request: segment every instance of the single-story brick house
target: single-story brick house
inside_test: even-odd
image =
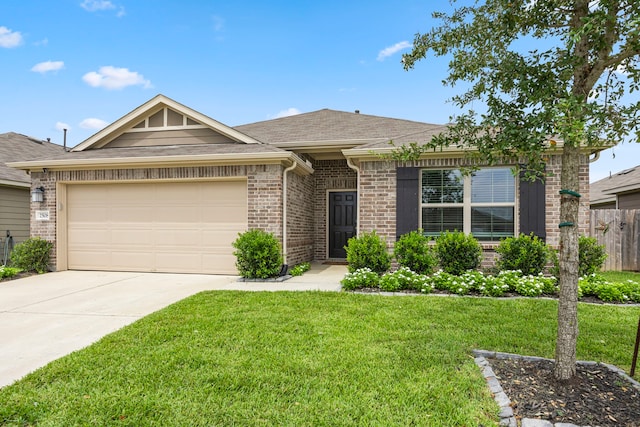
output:
[[[510,173],[510,165],[482,169],[472,177],[462,177],[457,170],[465,154],[453,148],[426,155],[419,161],[403,162],[389,161],[374,154],[391,151],[390,140],[397,144],[428,141],[434,134],[444,131],[447,126],[324,109],[309,113],[233,127],[229,127],[160,94],[73,148],[70,153],[30,162],[16,162],[11,166],[31,171],[34,187],[45,187],[45,202],[31,204],[32,220],[31,234],[54,241],[53,268],[58,269],[115,270],[236,274],[231,243],[243,230],[258,228],[272,232],[281,240],[286,263],[293,265],[303,261],[344,259],[346,239],[360,232],[375,230],[392,245],[399,235],[420,227],[430,234],[453,228],[475,233],[489,252],[501,237],[534,231],[555,246],[558,242],[560,156],[549,153],[546,184],[522,182]],[[581,167],[581,229],[588,230],[588,156],[586,152]]]
[[[4,263],[5,259],[9,259],[10,246],[8,243],[18,244],[28,238],[30,233],[30,203],[31,177],[24,171],[6,166],[6,162],[24,161],[38,157],[56,155],[63,153],[63,147],[47,141],[40,140],[14,132],[0,133],[0,266]]]

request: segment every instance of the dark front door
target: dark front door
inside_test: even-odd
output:
[[[355,236],[356,232],[357,204],[357,193],[354,191],[346,192],[329,192],[329,258],[346,258],[346,252],[344,248],[349,238]]]

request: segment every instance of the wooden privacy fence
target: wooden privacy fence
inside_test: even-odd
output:
[[[624,271],[622,270],[640,271],[640,210],[598,209],[590,211],[590,236],[597,238],[599,244],[605,245],[608,256],[603,268],[605,270]]]

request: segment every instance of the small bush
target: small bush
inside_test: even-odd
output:
[[[352,272],[348,272],[340,282],[342,286],[343,290],[352,290],[360,288],[374,287],[378,287],[380,280],[380,276],[369,268],[365,266],[364,268],[358,269]]]
[[[499,256],[497,263],[500,270],[519,270],[525,275],[537,275],[544,271],[549,255],[550,250],[546,243],[532,233],[529,235],[522,234],[517,237],[510,237],[502,240],[496,250],[496,252]]]
[[[0,268],[0,279],[11,278],[18,274],[21,270],[19,268],[4,266],[6,265],[1,265]]]
[[[430,239],[423,235],[421,230],[407,233],[401,236],[396,243],[394,249],[394,255],[399,265],[409,268],[411,271],[422,274],[430,274],[437,263],[437,260],[433,251],[429,244]]]
[[[394,292],[400,290],[419,290],[425,293],[433,289],[430,284],[429,277],[415,272],[406,267],[400,267],[399,269],[391,273],[387,273],[382,276],[380,280],[380,288],[384,291]]]
[[[289,274],[292,276],[299,276],[303,274],[310,269],[310,263],[306,262],[302,263],[295,266],[289,270]]]
[[[596,238],[593,237],[579,236],[579,276],[586,276],[600,271],[607,257],[606,250],[604,245],[598,245]]]
[[[53,246],[51,242],[45,240],[38,237],[30,238],[16,245],[11,255],[11,265],[24,271],[35,271],[41,274],[47,272],[50,257],[50,253]]]
[[[435,250],[441,267],[445,272],[456,275],[462,275],[465,271],[477,269],[480,264],[482,257],[482,249],[478,241],[471,235],[467,235],[461,232],[443,232],[436,240]]]
[[[523,275],[518,281],[515,286],[515,291],[522,296],[535,297],[545,294],[554,294],[556,291],[556,282],[554,277],[546,277],[541,274],[535,275]]]
[[[387,250],[387,246],[385,241],[373,231],[370,233],[363,233],[356,237],[349,239],[345,248],[347,256],[348,267],[349,273],[366,267],[379,274],[386,272],[390,267],[390,256]]]
[[[592,296],[606,302],[618,302],[622,303],[631,302],[640,303],[640,283],[629,280],[618,283],[611,283],[598,274],[593,273],[579,278],[579,297]]]
[[[258,229],[254,229],[243,233],[239,233],[239,236],[232,244],[236,250],[233,254],[237,257],[236,266],[241,276],[245,278],[256,278],[263,279],[275,277],[279,274],[282,264],[282,257],[279,242],[273,234]]]
[[[468,280],[462,277],[440,270],[431,277],[432,285],[437,289],[460,295],[467,295],[472,289],[472,287]]]

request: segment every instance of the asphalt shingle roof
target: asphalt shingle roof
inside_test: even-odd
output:
[[[427,123],[362,114],[323,109],[318,111],[265,121],[242,125],[233,128],[267,144],[303,141],[307,142],[318,141],[370,140],[385,143],[390,140],[395,140],[402,136],[411,134],[424,133],[441,126]]]
[[[13,181],[23,183],[30,183],[30,176],[24,171],[8,167],[5,163],[19,161],[38,160],[66,154],[62,146],[45,141],[43,141],[13,132],[0,134],[0,180]]]
[[[590,184],[590,200],[592,204],[601,203],[615,200],[615,194],[626,191],[635,190],[640,189],[640,165],[624,170],[605,178]]]

